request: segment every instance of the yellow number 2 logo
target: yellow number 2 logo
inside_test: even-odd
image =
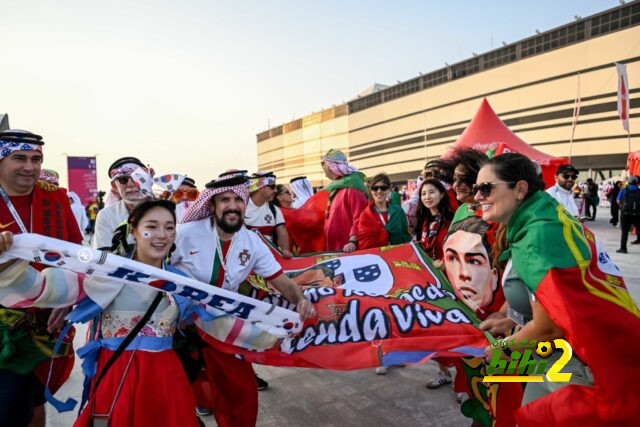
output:
[[[568,342],[563,339],[556,339],[552,342],[554,342],[555,347],[563,350],[562,356],[553,364],[549,370],[546,375],[547,380],[551,382],[568,382],[573,374],[571,373],[563,373],[559,371],[568,363],[572,356],[572,349]]]

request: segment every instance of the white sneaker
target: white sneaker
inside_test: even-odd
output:
[[[450,373],[446,373],[442,371],[439,371],[436,377],[427,383],[426,386],[429,389],[436,389],[442,386],[442,385],[449,384],[452,382],[452,378]]]
[[[386,374],[388,370],[387,366],[379,366],[381,367],[377,367],[376,370],[375,369],[377,375],[386,375]]]

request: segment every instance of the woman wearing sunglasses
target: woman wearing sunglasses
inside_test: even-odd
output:
[[[537,416],[553,413],[555,425],[626,425],[635,416],[640,400],[636,387],[640,371],[637,362],[637,352],[631,351],[627,343],[637,342],[640,337],[640,311],[629,295],[619,272],[593,234],[546,192],[539,176],[539,168],[526,157],[515,153],[507,153],[495,157],[479,171],[477,182],[473,189],[476,201],[481,205],[483,220],[506,224],[506,249],[500,257],[501,261],[508,260],[502,279],[503,290],[508,306],[508,316],[522,328],[507,338],[507,342],[526,340],[538,342],[565,339],[574,351],[560,372],[571,374],[566,382],[551,382],[544,375],[543,382],[530,382],[526,385],[521,408],[516,414],[518,425],[543,423]],[[523,350],[510,346],[500,354],[489,348],[485,349],[486,358],[496,364],[501,357],[506,360],[517,351],[521,356]],[[553,352],[546,355],[546,375],[565,352],[557,347]],[[487,319],[480,325],[482,329],[489,329],[493,320]],[[537,362],[544,360],[533,349],[533,359]],[[622,374],[611,375],[612,365]],[[572,401],[569,411],[565,403]]]
[[[292,208],[294,201],[293,196],[291,192],[286,185],[280,184],[276,184],[276,193],[273,202],[276,206],[281,207],[288,208]]]
[[[6,306],[57,307],[80,303],[70,315],[75,321],[85,322],[97,315],[100,320],[98,330],[87,345],[77,352],[84,353],[83,368],[93,372],[87,403],[74,425],[83,426],[99,425],[122,426],[199,426],[194,410],[196,403],[186,375],[171,345],[178,320],[187,305],[187,300],[182,297],[160,293],[154,288],[131,288],[116,280],[89,277],[59,268],[46,268],[40,273],[23,260],[12,260],[0,266],[0,303]],[[173,202],[161,200],[144,202],[133,210],[128,220],[136,246],[130,257],[139,262],[181,274],[185,274],[163,263],[174,243],[176,222]],[[130,343],[102,376],[102,371],[122,342],[143,319],[150,310],[150,317]],[[0,233],[0,253],[11,248],[14,239],[10,232]]]
[[[370,192],[372,200],[369,203],[368,207],[363,210],[359,217],[357,233],[357,238],[359,249],[365,249],[410,242],[411,238],[408,229],[408,224],[406,216],[401,206],[390,204],[388,200],[391,190],[391,185],[389,177],[383,173],[375,175],[371,180]]]
[[[419,188],[420,203],[418,207],[416,229],[416,239],[427,253],[432,259],[441,262],[443,258],[443,244],[454,214],[450,202],[448,193],[444,185],[438,179],[430,178],[423,181]]]

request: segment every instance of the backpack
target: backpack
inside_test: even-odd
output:
[[[622,215],[633,216],[640,216],[640,189],[630,191],[627,189],[622,200]]]

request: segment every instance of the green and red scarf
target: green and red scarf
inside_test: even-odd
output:
[[[592,233],[546,193],[539,191],[527,199],[518,207],[509,221],[507,234],[508,248],[500,259],[511,258],[514,266],[520,277],[554,322],[563,330],[565,339],[573,348],[573,357],[578,357],[593,371],[594,387],[570,385],[532,402],[518,411],[516,417],[519,425],[627,425],[637,423],[637,414],[640,409],[640,394],[637,389],[640,378],[640,366],[637,359],[637,344],[640,340],[640,311],[628,292],[618,270]]]

